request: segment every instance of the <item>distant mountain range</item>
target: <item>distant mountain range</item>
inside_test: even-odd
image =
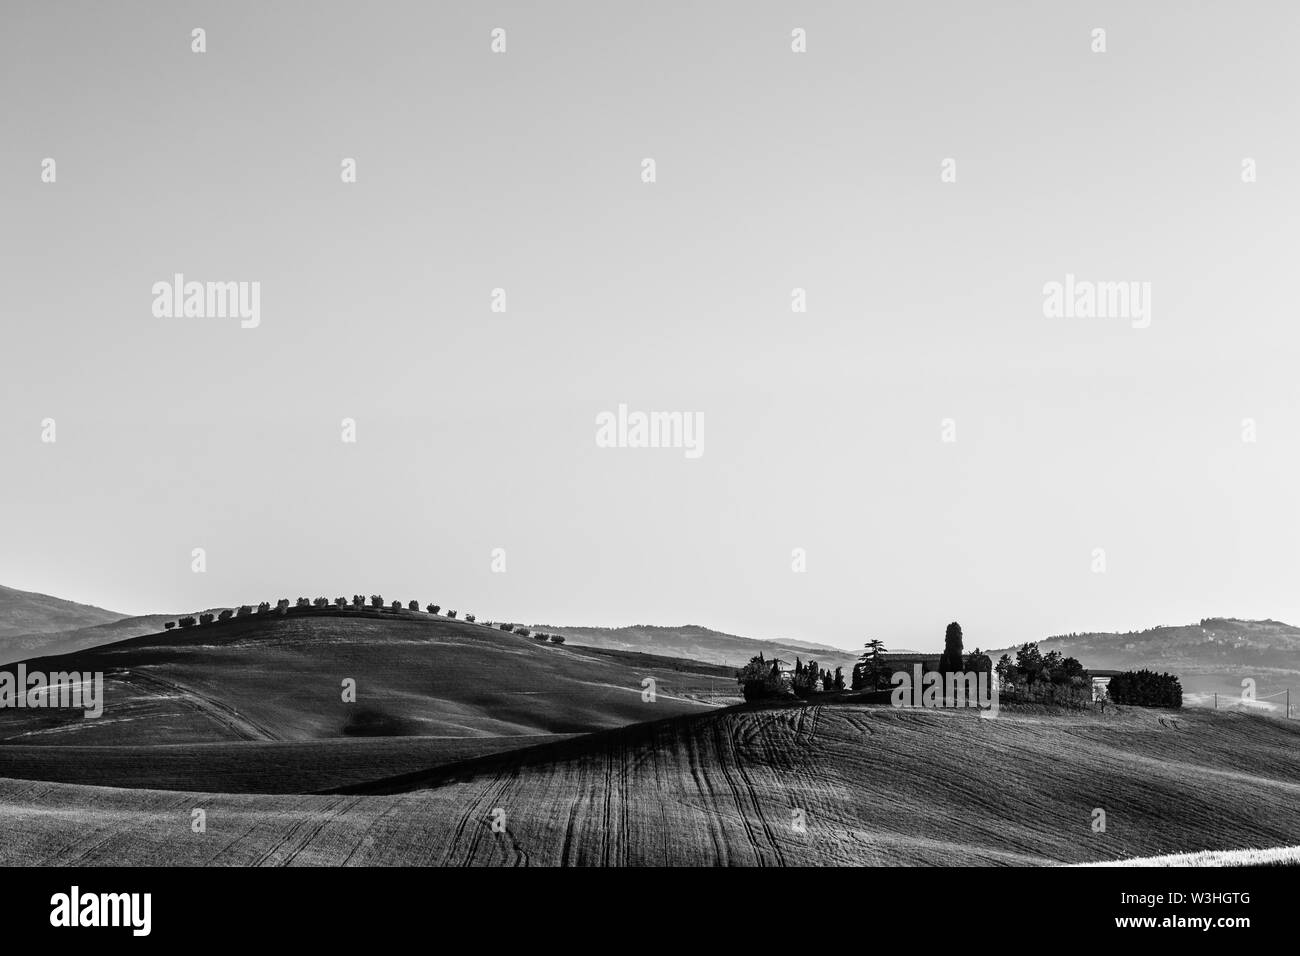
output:
[[[151,615],[135,617],[38,593],[0,586],[0,663],[12,662],[43,654],[68,652],[163,630],[163,622],[176,619],[176,615]]]
[[[761,653],[767,658],[777,657],[793,664],[796,657],[806,662],[812,658],[823,668],[844,667],[846,680],[859,654],[826,645],[796,640],[762,640],[724,633],[699,625],[665,626],[639,625],[615,628],[589,627],[572,627],[540,624],[533,627],[549,633],[561,634],[571,643],[607,649],[638,651],[656,655],[687,658],[704,662],[740,667]]]
[[[41,632],[0,638],[0,664],[46,655],[68,653],[162,631],[166,621],[177,621],[179,614],[125,617],[102,624],[60,631]]]
[[[69,630],[103,624],[122,619],[125,615],[94,606],[80,604],[43,594],[0,586],[0,640],[28,634]]]

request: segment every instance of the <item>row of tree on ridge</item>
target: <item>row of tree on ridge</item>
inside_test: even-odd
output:
[[[365,596],[356,594],[351,599],[341,596],[331,601],[323,596],[312,599],[300,597],[292,605],[288,598],[279,599],[274,608],[265,600],[255,607],[249,605],[181,617],[176,622],[168,621],[163,625],[166,630],[204,626],[250,616],[274,614],[283,615],[311,610],[332,609],[338,611],[359,611],[420,612],[420,603],[413,599],[404,607],[399,600],[386,604],[382,595],[370,595],[368,602]],[[519,625],[489,621],[479,623],[475,615],[467,612],[462,618],[464,622],[489,627],[554,644],[564,644],[565,636],[539,632]],[[443,611],[440,605],[429,603],[424,610],[430,615],[442,614],[449,619],[457,619],[459,613],[453,609]]]

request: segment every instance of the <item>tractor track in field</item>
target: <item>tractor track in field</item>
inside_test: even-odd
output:
[[[721,807],[714,794],[713,788],[701,757],[700,740],[693,735],[681,735],[675,742],[682,747],[688,771],[698,793],[707,799],[709,807]],[[708,831],[714,854],[713,859],[720,865],[730,864],[730,854],[726,839],[719,822],[719,814],[715,812],[708,815],[709,824]]]
[[[516,761],[510,761],[508,765],[490,775],[467,800],[466,810],[461,814],[447,843],[441,866],[472,866],[484,832],[492,832],[492,811],[500,806],[505,812],[504,826],[508,829],[510,813],[502,804],[501,798],[518,775],[520,764]],[[462,849],[467,840],[467,846]]]
[[[753,737],[754,733],[745,733],[738,727],[735,733],[723,724],[716,724],[713,728],[712,738],[717,759],[717,766],[734,802],[751,852],[760,866],[769,866],[768,855],[774,856],[778,866],[782,863],[783,857],[778,843],[763,813],[758,793],[744,769],[737,738],[742,736]],[[751,819],[751,813],[757,820],[757,826]],[[762,830],[762,839],[757,833]]]
[[[109,831],[104,837],[90,846],[84,848],[75,858],[65,861],[62,865],[72,866],[94,864],[96,851],[119,838],[121,834]],[[183,805],[187,802],[183,799],[171,801],[173,806]]]
[[[361,803],[362,797],[342,797],[336,805],[319,821],[317,826],[307,835],[283,862],[284,866],[292,865],[294,860],[305,850],[309,848],[316,837],[351,810]]]
[[[578,779],[573,792],[573,796],[569,804],[565,828],[559,853],[560,865],[566,867],[573,864],[570,855],[575,843],[574,838],[577,826],[578,810],[583,800],[584,789],[581,784],[585,769],[583,763],[579,762],[577,766]]]
[[[438,866],[450,866],[457,845],[470,822],[476,813],[479,799],[477,795],[466,801],[466,808],[459,816],[445,847],[443,857]]]
[[[112,676],[145,692],[164,693],[170,697],[178,697],[183,702],[189,704],[209,718],[222,725],[244,740],[256,741],[277,740],[282,738],[223,702],[191,688],[137,668],[132,670],[115,672]]]
[[[317,819],[313,816],[305,816],[294,824],[285,832],[277,838],[276,842],[259,857],[251,866],[258,867],[269,865],[278,856],[280,849],[290,843],[298,832],[311,826]],[[281,860],[276,865],[283,865],[287,861]],[[319,828],[315,831],[319,833]]]
[[[484,803],[493,805],[489,813],[499,805],[507,802],[501,799],[518,777],[520,765],[516,762],[511,762],[507,768],[496,776],[483,792],[488,798]],[[473,831],[469,846],[464,858],[463,866],[472,866],[485,833],[494,833],[491,821],[482,821],[481,826]],[[502,824],[502,832],[514,842],[509,831],[509,811],[506,811]],[[517,842],[515,846],[517,853]]]
[[[610,863],[610,843],[611,813],[613,800],[612,789],[613,761],[613,744],[611,743],[605,750],[602,761],[603,765],[603,784],[601,788],[602,821],[601,842],[601,865],[607,867]]]
[[[606,750],[604,762],[605,768],[602,795],[604,826],[602,842],[602,866],[621,865],[625,863],[628,844],[628,826],[627,813],[628,801],[626,748],[619,740],[612,740]]]
[[[777,865],[785,866],[784,852],[763,810],[758,788],[754,784],[752,777],[745,767],[745,762],[736,751],[736,770],[744,786]],[[769,761],[767,766],[773,771],[780,765],[772,735],[764,733],[760,739],[763,743]]]
[[[358,853],[364,848],[368,849],[374,842],[371,832],[376,830],[392,812],[405,804],[405,797],[394,802],[389,806],[367,826],[346,858],[342,861],[341,866],[349,866]]]

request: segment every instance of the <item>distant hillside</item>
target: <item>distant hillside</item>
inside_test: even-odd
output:
[[[41,633],[66,631],[108,623],[122,619],[125,615],[98,607],[76,603],[47,595],[0,586],[0,647],[8,643],[11,638]]]
[[[1127,670],[1143,667],[1178,674],[1190,703],[1212,703],[1217,692],[1220,707],[1240,703],[1242,678],[1254,679],[1258,698],[1270,698],[1255,705],[1268,710],[1284,705],[1286,687],[1292,688],[1293,715],[1300,709],[1300,628],[1272,620],[1252,621],[1227,618],[1207,618],[1195,624],[1158,627],[1122,633],[1091,632],[1056,635],[1037,642],[1043,652],[1054,650],[1079,659],[1086,668]],[[995,660],[1003,653],[1015,654],[1014,647],[990,652]]]
[[[821,667],[844,666],[846,677],[858,655],[843,649],[797,640],[762,640],[723,633],[699,625],[665,626],[640,625],[616,628],[559,626],[543,624],[535,626],[547,632],[564,635],[570,643],[602,648],[637,651],[660,656],[679,657],[737,667],[742,666],[761,652],[768,659],[774,656],[793,662],[797,656],[802,660],[815,659]]]
[[[177,614],[166,615],[156,614],[133,617],[125,617],[105,623],[74,629],[26,634],[0,640],[0,664],[14,662],[40,655],[64,654],[118,641],[161,631],[166,621],[175,621],[181,616]]]

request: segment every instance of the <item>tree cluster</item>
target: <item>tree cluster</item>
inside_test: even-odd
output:
[[[1158,673],[1146,669],[1130,671],[1115,676],[1109,681],[1108,696],[1113,703],[1151,707],[1181,708],[1183,694],[1179,677],[1166,673]]]

